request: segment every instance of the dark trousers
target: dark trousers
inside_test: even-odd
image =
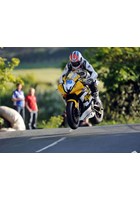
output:
[[[33,111],[29,113],[29,119],[28,128],[31,129],[36,129],[37,125],[38,112],[37,111]]]
[[[25,121],[25,107],[15,106],[15,110],[21,115],[24,121]]]
[[[98,92],[97,84],[98,83],[94,82],[93,83],[89,85],[89,87],[92,93],[92,95],[97,92]]]

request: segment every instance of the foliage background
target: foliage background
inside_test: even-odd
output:
[[[101,96],[104,104],[105,111],[105,115],[104,120],[111,120],[116,121],[121,123],[124,122],[128,123],[130,121],[139,121],[140,117],[140,48],[125,48],[113,47],[111,48],[91,48],[86,50],[85,54],[87,58],[95,68],[98,72],[99,78],[104,84],[104,91],[101,92]]]

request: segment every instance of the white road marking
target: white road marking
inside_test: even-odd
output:
[[[66,139],[66,137],[64,137],[60,139],[45,147],[36,151],[36,153],[42,152],[43,151],[47,149],[56,145],[60,142]]]

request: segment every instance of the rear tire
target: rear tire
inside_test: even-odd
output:
[[[95,113],[94,117],[90,119],[90,122],[93,124],[100,124],[98,123],[102,122],[104,114],[104,112],[102,102],[98,102],[96,107],[96,105],[94,105],[95,109],[99,111],[99,113],[95,111]]]
[[[67,103],[66,111],[67,115],[67,119],[68,125],[71,127],[69,128],[76,129],[79,127],[79,118],[80,118],[79,114],[79,110],[75,107],[75,103],[72,101],[68,102]]]

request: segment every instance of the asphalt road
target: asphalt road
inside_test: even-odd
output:
[[[30,131],[10,132],[0,132],[0,153],[123,153],[140,152],[140,124],[131,125],[124,125],[106,126],[82,127],[75,130],[71,130],[70,128],[48,129],[43,129]]]

